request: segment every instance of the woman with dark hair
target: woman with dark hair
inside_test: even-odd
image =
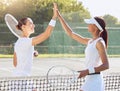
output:
[[[91,33],[92,37],[93,38],[86,38],[81,36],[81,35],[74,33],[70,27],[61,15],[59,11],[57,9],[56,13],[57,12],[60,23],[61,21],[62,26],[67,34],[72,38],[78,42],[83,44],[86,45],[85,53],[86,65],[85,64],[86,68],[86,69],[81,71],[81,73],[80,73],[78,78],[85,77],[85,82],[79,90],[80,91],[104,91],[104,84],[102,75],[101,71],[103,71],[109,68],[109,64],[106,50],[107,48],[108,37],[107,30],[104,28],[106,27],[105,23],[103,19],[99,17],[95,17],[90,19],[85,19],[85,21],[88,25],[88,31]]]
[[[34,46],[40,43],[41,43],[50,37],[51,34],[54,27],[55,27],[57,15],[56,12],[56,6],[54,3],[53,16],[46,29],[42,34],[40,34],[37,36],[30,38],[29,36],[33,33],[34,33],[35,24],[34,26],[32,19],[27,17],[25,18],[20,19],[17,26],[16,26],[18,30],[18,31],[22,31],[22,35],[17,41],[15,44],[14,49],[14,55],[13,64],[15,68],[13,72],[13,75],[16,76],[29,76],[31,75],[31,71],[33,58],[34,50]]]

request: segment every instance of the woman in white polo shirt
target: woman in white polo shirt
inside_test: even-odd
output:
[[[85,77],[85,82],[79,90],[80,91],[104,91],[104,85],[102,76],[101,71],[103,71],[109,68],[109,64],[106,51],[107,47],[108,36],[107,31],[105,28],[105,23],[103,19],[99,17],[95,17],[90,19],[86,19],[85,21],[88,25],[88,31],[91,33],[92,37],[93,38],[87,38],[80,36],[82,35],[77,34],[74,32],[72,30],[65,20],[64,19],[58,10],[57,11],[59,20],[61,23],[63,28],[68,35],[72,38],[78,42],[83,44],[87,46],[85,50],[86,68],[85,70],[82,70],[79,76],[79,78],[84,77]]]
[[[33,33],[34,33],[35,24],[34,26],[32,19],[27,17],[28,18],[24,18],[20,20],[19,21],[17,26],[16,26],[18,29],[18,31],[22,31],[23,34],[22,37],[19,38],[16,42],[14,48],[14,55],[13,64],[15,68],[13,72],[13,75],[16,76],[29,76],[31,75],[31,71],[33,58],[34,49],[34,45],[36,45],[43,42],[44,41],[48,38],[49,38],[50,34],[51,34],[54,27],[56,23],[56,19],[57,15],[55,11],[56,10],[56,6],[54,3],[53,16],[49,24],[44,32],[37,36],[30,38],[28,37]]]

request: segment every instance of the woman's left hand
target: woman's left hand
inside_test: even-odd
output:
[[[35,50],[33,55],[35,56],[33,57],[37,57],[39,53],[37,52],[39,51]]]

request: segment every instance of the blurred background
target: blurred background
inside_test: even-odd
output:
[[[14,51],[13,46],[17,39],[9,30],[5,23],[4,18],[5,14],[9,13],[11,14],[18,20],[24,17],[28,17],[32,18],[32,19],[35,24],[35,32],[31,37],[35,36],[45,31],[46,28],[53,14],[52,7],[53,9],[53,2],[56,2],[58,5],[60,11],[65,19],[71,27],[73,30],[75,32],[85,37],[91,37],[88,31],[87,30],[87,26],[84,22],[84,19],[87,18],[93,17],[93,16],[90,11],[90,7],[85,6],[85,0],[39,0],[0,0],[0,54],[3,55],[12,55]],[[67,35],[61,26],[61,25],[58,20],[57,23],[52,34],[49,39],[48,39],[44,42],[34,47],[39,53],[40,55],[45,54],[54,54],[58,55],[59,54],[64,54],[60,56],[68,56],[68,55],[72,57],[73,56],[79,57],[80,55],[84,55],[84,50],[85,46],[78,43],[68,36]],[[107,28],[109,36],[108,52],[109,56],[119,56],[120,52],[120,37],[119,39],[120,31],[120,23],[119,18],[113,15],[106,11],[106,14],[102,15],[99,15],[95,14],[98,16],[103,17],[106,23]],[[96,2],[92,2],[93,6],[96,8],[97,8],[97,4],[95,7]],[[113,9],[115,5],[113,3]],[[103,8],[102,8],[103,10],[105,9]],[[96,12],[97,14],[96,10],[94,13]],[[96,0],[92,0],[94,1]]]

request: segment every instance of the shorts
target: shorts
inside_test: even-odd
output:
[[[103,78],[101,74],[96,74],[94,75],[87,75],[85,78],[85,82],[81,87],[79,90],[88,91],[104,91],[104,83]]]

